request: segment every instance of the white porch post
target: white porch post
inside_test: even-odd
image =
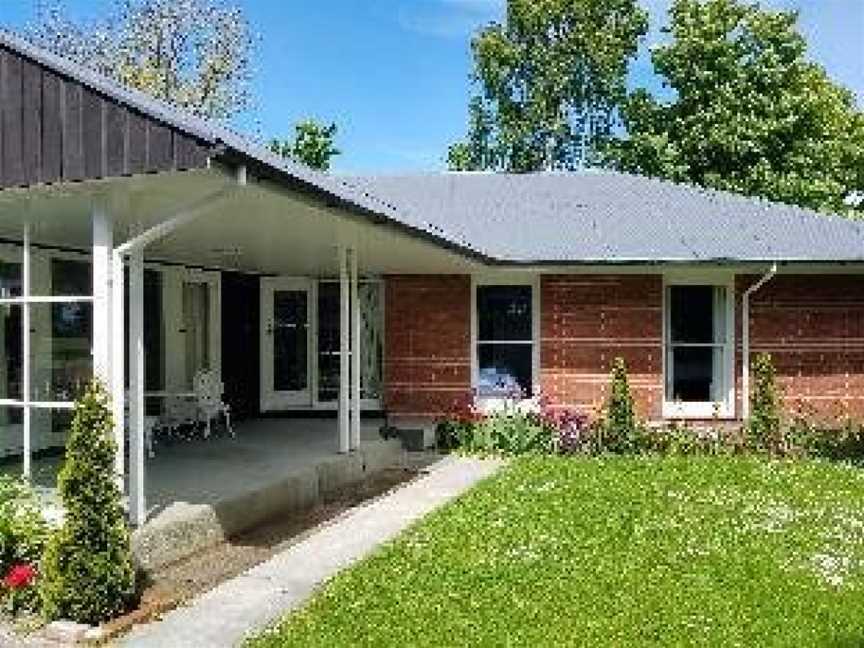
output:
[[[358,274],[358,261],[356,247],[351,252],[350,280],[351,322],[351,396],[352,410],[350,440],[350,446],[353,451],[360,448],[361,414],[361,383],[360,344],[361,314],[359,305]]]
[[[346,247],[340,246],[338,250],[340,281],[340,372],[339,395],[338,424],[338,449],[340,453],[350,452],[349,376],[349,325],[349,299],[348,252]]]
[[[31,398],[31,368],[32,362],[31,345],[31,307],[29,301],[31,294],[31,283],[32,279],[31,266],[30,223],[25,221],[23,232],[22,285],[22,355],[22,399],[24,403],[23,412],[23,476],[29,480],[32,474],[32,418],[30,402]]]
[[[112,373],[111,384],[116,452],[115,457],[115,477],[121,492],[124,492],[125,458],[125,342],[126,336],[124,294],[124,262],[123,255],[115,250],[112,255],[112,296],[111,300],[112,316],[111,339],[112,361],[111,365]]]
[[[144,488],[144,377],[143,274],[143,256],[140,250],[130,255],[129,326],[130,331],[129,352],[130,375],[129,396],[129,429],[129,517],[132,524],[141,525],[146,519],[146,506]]]
[[[93,277],[93,367],[94,375],[109,391],[113,377],[111,373],[111,292],[113,233],[113,223],[102,207],[98,206],[94,209],[92,217],[93,261],[92,265]]]

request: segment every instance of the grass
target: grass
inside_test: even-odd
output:
[[[286,617],[279,625],[249,643],[256,648],[292,646],[397,646],[726,645],[851,646],[864,644],[864,469],[820,462],[784,462],[706,457],[657,459],[632,458],[576,459],[531,458],[518,461],[453,504],[431,515],[365,561],[335,578],[303,609]]]

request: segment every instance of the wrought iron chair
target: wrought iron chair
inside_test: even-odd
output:
[[[200,370],[194,375],[193,386],[198,421],[205,423],[204,439],[209,438],[211,434],[211,421],[219,419],[220,416],[224,416],[227,429],[232,438],[236,437],[231,422],[230,406],[223,401],[224,391],[224,385],[219,374],[212,370]]]

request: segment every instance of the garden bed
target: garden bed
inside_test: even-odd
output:
[[[304,609],[288,616],[282,624],[251,642],[255,648],[296,646],[381,645],[447,646],[460,645],[826,645],[858,645],[864,631],[864,470],[846,465],[813,460],[791,461],[752,457],[615,457],[583,458],[523,457],[454,504],[434,514],[369,559],[337,576]]]

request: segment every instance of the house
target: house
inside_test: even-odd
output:
[[[750,357],[759,351],[773,354],[787,404],[820,415],[864,416],[864,230],[861,223],[783,205],[639,177],[603,172],[575,174],[445,174],[390,177],[340,177],[319,173],[261,150],[230,131],[127,89],[4,32],[0,37],[0,453],[21,455],[26,474],[35,453],[63,443],[62,429],[77,393],[94,374],[110,387],[117,426],[118,472],[128,475],[131,518],[145,521],[145,420],[163,394],[189,392],[196,372],[205,367],[221,373],[227,399],[236,417],[333,412],[332,449],[346,454],[359,447],[361,412],[384,412],[395,424],[428,426],[470,389],[490,404],[517,389],[528,395],[541,390],[556,404],[594,410],[602,404],[611,360],[626,359],[641,414],[651,419],[740,420],[746,416]]]

